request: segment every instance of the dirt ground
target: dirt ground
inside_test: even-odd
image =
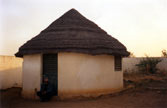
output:
[[[125,89],[122,91],[118,93],[107,95],[100,96],[96,98],[85,98],[78,100],[74,99],[61,101],[52,100],[48,102],[42,102],[35,100],[28,100],[21,98],[20,93],[21,89],[19,88],[13,88],[5,90],[0,92],[0,99],[1,97],[0,104],[0,108],[167,108],[167,76],[165,75],[161,75],[157,74],[155,75],[125,75],[124,79]]]

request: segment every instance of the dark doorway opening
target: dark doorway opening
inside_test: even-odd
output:
[[[54,87],[55,94],[57,97],[58,93],[58,58],[57,54],[44,54],[43,57],[43,75],[47,76],[49,80],[49,81]]]

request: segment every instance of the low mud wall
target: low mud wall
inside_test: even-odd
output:
[[[144,57],[135,57],[131,58],[123,58],[123,64],[122,62],[123,67],[122,67],[124,72],[127,73],[138,72],[138,67],[135,65],[137,64],[141,61],[140,60],[144,59]],[[160,61],[157,65],[157,69],[161,72],[167,72],[167,58],[159,57],[155,57],[161,59],[161,63]]]
[[[22,85],[22,63],[23,59],[21,58],[17,58],[13,56],[0,56],[0,89],[5,89],[13,87],[21,87]]]

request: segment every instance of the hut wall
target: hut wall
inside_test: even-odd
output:
[[[36,98],[36,92],[34,91],[38,90],[38,91],[40,90],[41,74],[42,62],[42,58],[41,60],[42,56],[39,54],[35,54],[33,55],[25,55],[23,59],[24,59],[23,62],[23,82],[22,93],[23,97],[28,98]]]
[[[98,55],[94,56],[85,54],[73,53],[59,53],[58,56],[58,95],[63,98],[74,96],[97,96],[101,94],[105,94],[109,93],[114,92],[121,89],[123,86],[123,72],[121,71],[114,71],[114,57],[110,55]]]

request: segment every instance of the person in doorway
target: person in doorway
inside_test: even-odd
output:
[[[48,77],[45,76],[43,79],[43,84],[42,82],[40,91],[37,92],[37,96],[41,97],[40,98],[40,101],[43,102],[49,101],[52,97],[53,95],[54,97],[54,91],[53,86],[54,85],[50,84]]]

